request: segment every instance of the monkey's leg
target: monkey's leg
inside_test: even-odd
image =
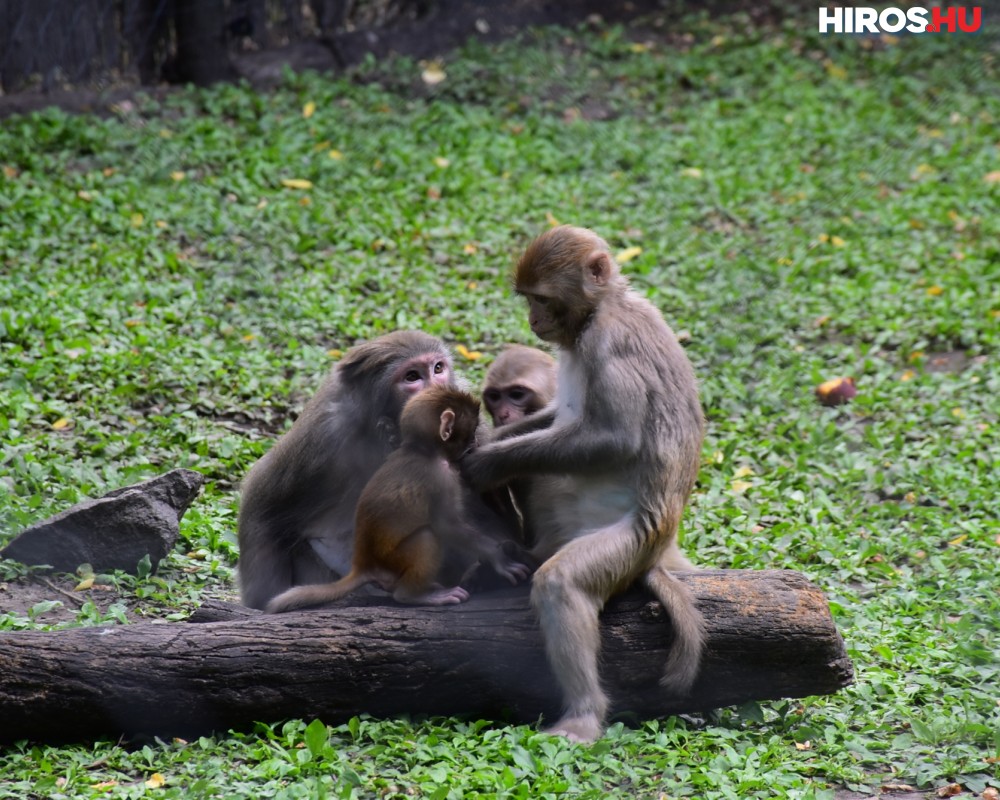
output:
[[[435,533],[429,528],[425,527],[406,537],[396,548],[391,559],[399,576],[394,587],[393,596],[397,602],[418,605],[437,605],[458,604],[468,599],[469,593],[460,586],[446,588],[437,583],[444,556],[443,549]]]
[[[562,718],[546,731],[575,741],[589,742],[601,737],[609,702],[600,685],[598,662],[600,643],[599,612],[607,598],[633,578],[637,559],[636,539],[632,532],[632,521],[630,517],[616,524],[582,536],[569,542],[539,568],[534,577],[531,600],[539,620],[550,664],[563,691],[565,711]]]

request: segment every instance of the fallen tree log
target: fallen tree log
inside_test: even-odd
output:
[[[152,623],[46,632],[14,632],[0,635],[0,740],[78,741],[107,736],[146,734],[186,737],[290,718],[318,718],[337,724],[363,712],[383,717],[405,714],[468,715],[527,723],[558,713],[558,692],[545,660],[540,635],[529,607],[527,589],[522,588],[475,595],[462,606],[438,608],[396,606],[389,598],[351,597],[335,608],[269,616],[242,609],[208,609],[200,618],[224,620],[199,624]],[[645,718],[700,711],[747,701],[831,693],[851,683],[854,673],[822,592],[799,573],[783,571],[705,571],[683,575],[708,623],[708,644],[701,675],[688,696],[670,697],[657,684],[673,635],[663,609],[643,591],[635,590],[611,601],[602,615],[602,674],[616,713]]]

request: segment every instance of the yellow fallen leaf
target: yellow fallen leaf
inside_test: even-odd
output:
[[[328,355],[333,358],[340,358],[343,354],[343,350],[336,348],[334,348],[327,351]]]
[[[905,382],[912,380],[916,375],[913,370],[905,370],[900,376],[900,381]]]
[[[54,430],[64,430],[70,427],[73,423],[68,419],[64,417],[58,419],[51,424],[51,428]]]
[[[330,149],[328,154],[329,158],[336,160],[342,160],[344,156],[342,152],[336,149]]]
[[[561,224],[556,217],[550,212],[546,212],[546,220],[548,224],[552,227],[556,227]]]
[[[140,213],[133,213],[130,218],[131,225],[136,228],[141,227],[144,222],[144,215]]]
[[[442,82],[446,79],[446,74],[440,62],[427,62],[421,74],[421,78],[427,85],[432,86],[436,85]]]
[[[781,266],[790,266],[794,263],[791,258],[785,257],[779,257],[777,260],[777,264]]]
[[[77,197],[85,202],[89,202],[93,199],[93,195],[89,192],[85,190],[81,190],[77,192]]]
[[[1000,170],[988,172],[984,177],[984,181],[990,184],[1000,183]]]
[[[956,418],[960,419],[964,419],[966,415],[962,408],[956,407],[951,410],[951,414]]]
[[[843,247],[845,244],[845,240],[838,236],[832,236],[830,239],[830,243],[835,247]]]
[[[446,168],[450,165],[450,161],[446,158],[442,157],[435,157],[433,160],[436,166],[440,168]]]
[[[468,255],[472,255],[478,252],[478,246],[472,243],[467,243],[463,248],[463,252]]]
[[[95,581],[95,576],[92,575],[82,580],[74,587],[74,591],[82,591],[89,590],[93,585]]]
[[[639,54],[649,51],[650,45],[646,43],[640,43],[636,42],[631,44],[629,48],[631,52]]]
[[[720,464],[724,462],[725,458],[724,452],[720,450],[713,451],[712,458],[712,463]]]
[[[159,229],[164,229],[168,227],[168,223],[164,220],[155,220],[155,226]]]
[[[166,778],[160,773],[154,773],[149,779],[145,781],[145,787],[152,789],[162,788],[166,783]]]
[[[822,243],[826,243],[830,241],[830,234],[822,233],[817,237],[818,241]]]
[[[618,252],[615,258],[619,264],[623,264],[632,260],[642,253],[642,248],[638,246],[632,246]]]
[[[968,534],[963,534],[949,541],[948,542],[948,546],[954,547],[960,545],[968,538]]]
[[[332,146],[332,143],[328,140],[324,140],[319,142],[313,146],[314,151],[318,152],[326,150]]]
[[[736,479],[744,478],[755,474],[752,468],[748,466],[742,466],[736,470],[733,474],[733,478]]]
[[[124,323],[127,328],[133,328],[141,325],[142,324],[141,320],[133,319],[127,319]]]
[[[741,480],[733,480],[731,483],[731,488],[734,493],[740,494],[744,493],[754,485],[750,482]]]
[[[714,47],[718,47],[726,42],[726,37],[720,34],[713,37],[710,44]]]
[[[314,186],[311,181],[304,179],[296,179],[282,179],[281,184],[287,188],[293,189],[306,190],[310,189]]]
[[[266,199],[261,199],[255,206],[256,210],[263,210],[267,205],[268,204]]]
[[[313,101],[309,101],[304,104],[302,111],[302,115],[305,119],[309,119],[315,113],[316,105]]]
[[[824,66],[827,72],[831,77],[842,81],[848,77],[848,73],[846,69],[838,65],[828,58],[824,63]]]
[[[169,139],[173,137],[173,132],[167,129],[160,129],[159,134],[160,138]]]
[[[807,751],[812,749],[811,741],[807,741],[803,742],[796,742],[795,745],[796,749],[800,751]]]
[[[172,171],[170,175],[171,179],[177,182],[183,181],[186,177],[186,172],[178,170],[176,171]]]
[[[17,169],[8,165],[3,165],[3,173],[5,177],[9,179],[13,179],[17,177],[19,173]]]
[[[926,289],[927,294],[931,296],[940,296],[944,291],[943,287],[936,285],[932,285]]]
[[[922,163],[916,167],[915,173],[918,175],[925,175],[934,174],[937,170],[932,166],[926,163]]]
[[[478,288],[478,283],[474,281],[470,281],[467,285],[467,289],[474,291]]]
[[[247,342],[251,342],[257,339],[256,334],[249,333],[242,336],[242,341]]]
[[[682,169],[680,174],[685,177],[696,178],[701,178],[703,174],[701,169],[694,167],[688,167],[683,169]]]
[[[464,358],[471,361],[475,361],[482,357],[482,353],[478,351],[470,351],[462,344],[456,345],[456,351]]]

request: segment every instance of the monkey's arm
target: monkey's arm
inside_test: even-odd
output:
[[[638,423],[586,429],[580,421],[567,425],[533,432],[519,437],[491,443],[465,456],[461,463],[463,472],[471,484],[478,488],[488,488],[517,477],[538,474],[577,474],[600,473],[613,469],[627,467],[637,456],[641,439],[641,432]]]
[[[555,419],[556,409],[553,405],[542,409],[517,421],[494,430],[493,441],[500,441],[524,435],[551,427]]]

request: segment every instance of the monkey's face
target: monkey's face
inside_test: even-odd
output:
[[[443,386],[450,385],[452,381],[451,366],[447,359],[438,354],[431,353],[409,359],[398,368],[393,377],[393,390],[398,400],[401,408],[409,398],[432,386]]]
[[[564,310],[561,303],[552,298],[539,294],[525,294],[529,309],[529,324],[534,334],[544,341],[558,342],[560,332],[563,327]]]
[[[527,386],[516,385],[495,388],[488,388],[482,396],[487,409],[491,416],[495,427],[500,427],[520,420],[538,410],[542,406],[535,392]]]

